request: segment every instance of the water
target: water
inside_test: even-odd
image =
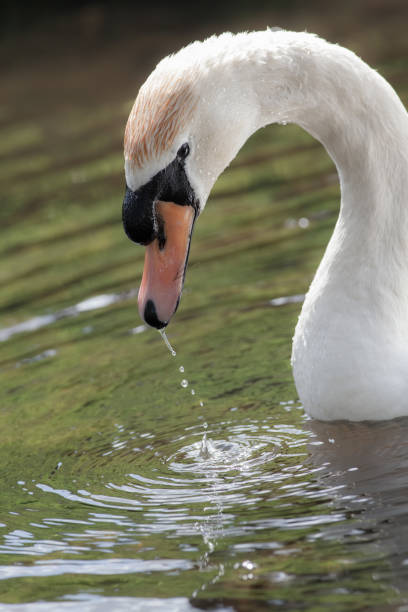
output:
[[[161,329],[159,330],[158,330],[166,346],[169,350],[172,356],[174,357],[176,356],[176,352],[171,345],[164,330],[165,329]]]
[[[179,310],[167,330],[178,356],[164,349],[162,339],[138,319],[136,298],[144,257],[143,249],[124,239],[120,217],[124,165],[118,145],[135,88],[127,76],[136,69],[127,45],[122,50],[110,48],[109,62],[101,56],[44,63],[40,71],[24,70],[17,80],[7,70],[3,80],[5,102],[0,109],[0,186],[4,195],[0,233],[2,303],[0,307],[0,467],[0,610],[164,610],[172,612],[197,610],[344,609],[403,610],[408,603],[407,479],[408,459],[408,420],[373,424],[317,423],[306,418],[296,395],[289,362],[292,336],[301,304],[337,217],[339,191],[334,167],[322,148],[295,126],[275,126],[254,136],[219,181],[194,233],[185,287]],[[42,74],[57,93],[75,82],[69,107],[44,92]],[[403,74],[404,60],[388,62],[388,75]],[[100,74],[116,87],[99,88]]]
[[[200,449],[200,455],[208,458],[210,455],[211,441],[207,440],[207,432],[205,431],[201,442]],[[177,353],[173,348],[168,339],[166,334],[165,334],[164,330],[159,330],[160,333],[166,346],[169,350],[172,356],[175,357]],[[189,385],[188,379],[183,378],[180,383],[182,388],[187,389]],[[184,374],[185,370],[184,366],[180,365],[178,369],[180,373]],[[199,405],[202,409],[204,406],[204,402],[199,398]],[[194,388],[190,392],[192,396],[195,396],[196,392]],[[207,423],[202,424],[206,430],[208,426]],[[201,416],[198,418],[202,418]]]

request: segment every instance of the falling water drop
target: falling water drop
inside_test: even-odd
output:
[[[176,357],[176,352],[173,348],[168,339],[164,329],[160,329],[159,332],[163,340],[170,352],[173,357]],[[188,380],[184,378],[180,383],[181,387],[186,388],[189,386]],[[184,373],[185,369],[183,365],[180,365],[178,369],[180,373]],[[197,395],[195,389],[191,389],[191,395],[193,396]],[[199,400],[199,406],[204,408],[204,402],[201,400]],[[205,430],[207,428],[207,424],[205,422],[204,426]],[[206,445],[206,440],[204,440],[204,445]]]
[[[159,332],[171,354],[174,358],[176,356],[176,352],[171,345],[164,330],[165,329],[158,329]]]

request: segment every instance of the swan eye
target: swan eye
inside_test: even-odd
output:
[[[190,151],[190,148],[188,143],[184,143],[179,149],[177,152],[177,157],[180,161],[185,159],[188,155]]]

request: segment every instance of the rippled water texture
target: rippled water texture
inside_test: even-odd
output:
[[[133,30],[114,44],[96,35],[86,53],[72,50],[33,59],[27,40],[23,58],[9,50],[10,68],[5,68],[0,109],[1,268],[0,341],[0,610],[115,610],[183,612],[196,610],[261,611],[273,608],[292,610],[405,610],[408,603],[408,422],[323,424],[306,419],[297,397],[289,362],[293,331],[305,293],[331,233],[338,210],[339,189],[334,166],[320,145],[295,126],[274,126],[256,134],[217,183],[204,215],[197,222],[181,306],[166,334],[177,355],[173,356],[156,331],[147,329],[138,316],[136,298],[145,253],[125,238],[120,219],[124,180],[121,142],[125,121],[138,85],[159,57],[191,37],[188,31],[156,38],[154,51],[149,36],[134,37]],[[375,52],[371,38],[352,47],[371,58],[407,102],[406,31],[399,38],[383,20],[374,40],[384,31],[394,47]],[[108,46],[94,52],[103,39]]]

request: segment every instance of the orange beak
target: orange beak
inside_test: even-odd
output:
[[[191,236],[195,218],[195,210],[189,205],[183,206],[168,202],[158,201],[156,205],[156,214],[159,225],[163,227],[165,241],[163,247],[157,238],[146,247],[144,270],[138,296],[139,313],[143,320],[148,324],[159,329],[165,327],[176,310],[181,296],[188,257]]]

